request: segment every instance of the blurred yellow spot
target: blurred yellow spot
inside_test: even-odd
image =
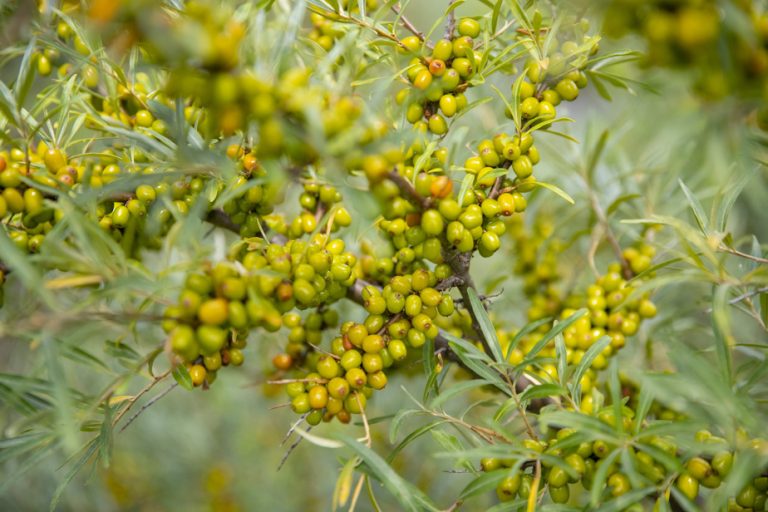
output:
[[[113,19],[120,8],[123,0],[93,0],[89,12],[89,17],[95,21],[102,23],[107,23]]]

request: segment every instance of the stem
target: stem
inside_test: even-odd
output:
[[[401,23],[404,28],[405,28],[421,40],[424,41],[425,37],[423,33],[417,29],[413,23],[403,14],[400,5],[396,5],[391,8],[394,13],[398,16]]]
[[[738,256],[755,262],[764,264],[768,264],[768,259],[751,255],[724,245],[721,245],[718,249],[719,251]]]
[[[599,203],[597,196],[591,187],[589,182],[587,182],[587,187],[589,191],[591,206],[599,221],[604,230],[605,236],[612,248],[621,266],[623,277],[628,280],[632,278],[634,274],[628,262],[624,256],[620,245],[611,228],[605,213]]]
[[[178,386],[178,382],[174,382],[172,385],[149,401],[144,405],[134,415],[129,418],[125,424],[119,431],[122,432],[136,419],[147,409],[165,396]]]
[[[450,0],[448,9],[450,9],[447,20],[447,23],[444,35],[444,39],[452,40],[453,39],[456,26],[456,22],[455,9],[451,9],[456,0]]]
[[[138,400],[171,374],[171,370],[169,369],[156,377],[129,400],[127,406],[122,409],[115,417],[112,423],[113,428],[123,417],[135,404]],[[129,420],[128,424],[130,424]]]

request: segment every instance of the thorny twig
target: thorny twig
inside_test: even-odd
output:
[[[391,9],[398,17],[400,21],[404,28],[405,28],[421,40],[424,41],[425,37],[423,33],[417,29],[413,23],[403,14],[401,9],[399,5],[394,5]]]
[[[122,432],[136,419],[147,409],[165,396],[171,391],[178,386],[178,382],[175,382],[165,390],[159,394],[142,406],[134,415],[130,417],[120,430]]]
[[[454,3],[456,3],[456,0],[450,0],[448,9],[449,9],[445,31],[444,35],[444,39],[452,40],[453,38],[456,26],[456,21],[455,8],[453,8]]]

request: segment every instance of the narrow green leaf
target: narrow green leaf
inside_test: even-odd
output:
[[[412,409],[401,409],[395,416],[392,421],[390,425],[389,434],[389,442],[394,443],[397,439],[400,427],[402,426],[402,424],[407,417],[420,412],[420,411]]]
[[[576,367],[570,380],[572,381],[571,388],[573,397],[578,406],[580,404],[581,390],[581,386],[580,381],[586,371],[590,368],[593,361],[605,348],[611,341],[610,336],[603,336],[591,345]]]
[[[468,484],[464,488],[459,495],[458,500],[465,500],[474,496],[492,491],[496,488],[499,483],[512,474],[510,470],[498,470],[482,474],[475,478]]]
[[[620,454],[620,450],[615,450],[603,459],[594,476],[592,486],[590,490],[590,505],[593,510],[599,504],[601,495],[606,483],[608,477],[608,473],[611,469],[612,464]]]
[[[727,180],[726,185],[726,190],[721,193],[722,200],[719,204],[717,215],[717,229],[722,232],[726,231],[728,217],[733,206],[743,190],[756,173],[756,167],[741,174],[735,181]]]
[[[410,433],[399,443],[392,449],[387,457],[387,462],[391,464],[392,462],[401,451],[412,442],[420,437],[424,434],[441,425],[445,424],[449,420],[440,420],[423,425]]]
[[[31,60],[38,40],[33,36],[30,40],[19,67],[19,71],[17,79],[14,85],[14,90],[18,107],[23,109],[24,103],[35,77],[36,66],[32,65]]]
[[[466,193],[473,184],[475,178],[474,174],[467,173],[463,178],[458,198],[460,206],[463,206],[463,202],[466,195]]]
[[[184,365],[178,365],[172,370],[172,375],[176,382],[184,388],[188,390],[193,390],[193,384],[191,378],[187,369]]]
[[[567,362],[567,351],[562,334],[555,337],[555,344],[557,364],[558,378],[560,385],[564,387],[566,384]]]
[[[554,325],[534,346],[526,355],[526,361],[530,361],[534,359],[543,348],[558,335],[560,334],[577,320],[588,312],[583,308],[578,310],[564,320],[556,323]]]
[[[345,506],[352,490],[352,481],[354,473],[354,470],[361,460],[357,457],[352,457],[344,465],[337,479],[334,490],[332,501],[332,507],[334,511],[340,506]]]
[[[485,340],[490,349],[495,360],[500,363],[504,362],[502,351],[497,337],[496,330],[483,304],[474,288],[470,287],[466,290],[469,298],[470,305],[478,322]]]
[[[568,391],[560,385],[555,383],[544,383],[542,384],[529,386],[519,397],[521,402],[527,402],[535,399],[560,396],[564,395]]]
[[[591,184],[596,168],[604,150],[609,136],[609,130],[604,130],[601,134],[597,142],[588,157],[585,170],[587,178]]]
[[[344,443],[340,441],[326,438],[312,434],[298,427],[297,426],[294,430],[298,435],[307,440],[314,445],[325,448],[334,449],[342,448],[344,445]]]
[[[451,386],[429,403],[429,409],[439,409],[447,401],[453,397],[473,389],[489,385],[485,380],[471,380],[470,381],[458,383]]]
[[[712,300],[712,317],[713,331],[716,343],[715,348],[721,372],[726,382],[733,383],[733,362],[732,358],[731,347],[734,343],[733,335],[730,326],[730,318],[728,312],[728,301],[730,286],[725,284],[715,287]]]
[[[497,30],[499,17],[503,0],[497,0],[493,8],[491,18],[491,32],[495,34]]]
[[[575,204],[575,200],[571,196],[561,189],[555,185],[541,181],[537,181],[535,184],[536,186],[544,188],[553,192],[570,204],[573,205]]]
[[[91,440],[84,448],[84,453],[67,473],[62,482],[57,487],[50,502],[49,511],[54,512],[57,507],[61,497],[68,484],[72,481],[77,474],[88,462],[96,452],[100,446],[98,442],[99,436]]]
[[[701,231],[706,235],[708,230],[708,224],[707,217],[701,204],[698,200],[682,180],[677,180],[682,190],[686,197],[694,215],[696,221]]]
[[[549,317],[546,317],[530,323],[523,327],[514,337],[510,342],[505,355],[505,360],[508,360],[511,353],[525,336],[541,327],[541,326],[551,322],[553,318]]]
[[[398,475],[387,462],[371,449],[355,440],[345,436],[341,440],[360,457],[373,474],[393,496],[405,510],[419,512],[426,510],[437,512],[438,508],[424,493]]]

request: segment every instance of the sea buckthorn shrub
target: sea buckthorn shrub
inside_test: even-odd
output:
[[[30,468],[46,455],[62,457],[71,470],[49,497],[54,510],[71,480],[89,463],[107,467],[125,429],[143,414],[163,415],[161,398],[178,388],[191,419],[196,407],[232,419],[243,413],[212,408],[237,385],[250,400],[264,394],[255,431],[279,423],[289,443],[280,466],[302,465],[288,457],[301,442],[335,452],[340,471],[321,471],[331,508],[354,508],[366,498],[376,510],[766,510],[768,467],[765,361],[768,274],[761,237],[766,210],[740,203],[741,192],[760,203],[766,170],[752,126],[765,124],[768,17],[759,2],[601,2],[602,9],[583,9],[578,1],[452,1],[426,9],[430,24],[415,23],[418,5],[377,0],[292,2],[246,0],[128,1],[84,0],[9,7],[0,72],[0,335],[18,342],[0,381],[4,401],[3,462]],[[732,97],[739,107],[712,147],[721,148],[715,166],[738,153],[726,184],[681,158],[665,159],[653,140],[631,140],[633,118],[611,126],[602,114],[621,101],[634,104],[639,122],[661,131],[677,110],[651,120],[640,112],[651,100],[637,92],[649,65],[678,68],[694,76],[697,91],[708,98]],[[114,506],[139,506],[137,473],[116,464],[100,471]],[[204,488],[214,510],[235,510],[230,484],[245,476],[201,459],[208,471]],[[310,489],[267,489],[292,504]],[[640,33],[642,50],[608,39]],[[678,106],[692,100],[671,86],[662,92]],[[438,445],[407,458],[428,433]],[[69,364],[78,364],[77,384],[65,376]],[[442,471],[418,475],[440,462]]]

